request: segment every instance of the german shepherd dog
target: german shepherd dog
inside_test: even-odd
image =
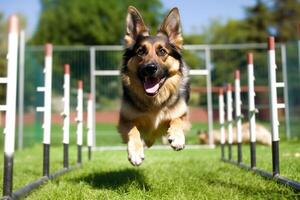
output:
[[[136,8],[129,6],[126,22],[125,49],[121,73],[121,77],[123,89],[123,94],[120,112],[118,128],[124,142],[128,144],[128,158],[132,165],[137,166],[141,164],[144,159],[144,152],[143,148],[144,144],[148,147],[152,146],[156,138],[166,135],[171,146],[174,150],[183,150],[185,143],[185,132],[189,129],[190,125],[188,118],[188,108],[187,104],[189,97],[189,90],[188,69],[183,62],[181,54],[183,43],[179,13],[178,9],[174,8],[168,13],[155,36],[151,36],[140,14]]]

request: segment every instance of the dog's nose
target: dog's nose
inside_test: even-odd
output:
[[[150,76],[155,74],[155,73],[158,69],[157,65],[152,63],[147,65],[142,69],[143,76],[144,75],[145,76]]]

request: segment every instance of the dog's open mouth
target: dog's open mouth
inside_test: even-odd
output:
[[[161,86],[164,82],[165,81],[165,77],[160,79],[161,78],[156,77],[148,76],[146,77],[145,77],[143,85],[144,87],[144,89],[147,95],[152,96],[153,96],[158,93],[159,90]]]

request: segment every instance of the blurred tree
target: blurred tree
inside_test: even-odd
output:
[[[245,60],[244,51],[229,50],[212,50],[211,54],[213,70],[212,75],[213,84],[218,86],[222,85],[226,82],[232,82],[234,77],[233,76],[234,70],[238,68],[243,64],[245,64]],[[223,24],[218,20],[214,19],[216,20],[212,20],[209,26],[205,28],[204,39],[206,43],[219,44],[245,43],[247,36],[247,30],[243,22],[238,20],[229,20],[227,23]]]
[[[299,0],[274,0],[274,4],[271,8],[274,25],[277,33],[276,38],[277,36],[278,41],[285,42],[291,40],[296,40],[298,35],[297,30],[297,25],[299,24],[300,14],[300,4]]]
[[[257,0],[255,5],[251,6],[245,8],[246,15],[246,19],[243,23],[244,29],[242,30],[246,31],[246,37],[243,39],[248,42],[253,42],[262,43],[266,42],[266,39],[269,35],[269,31],[271,31],[272,25],[273,25],[270,10],[266,4],[261,0]]]
[[[226,44],[239,43],[243,43],[247,41],[246,38],[247,33],[246,28],[243,21],[231,19],[229,20],[224,24],[222,24],[219,20],[215,19],[216,20],[212,20],[209,27],[207,27],[205,33],[204,33],[206,40],[207,43],[218,44]]]
[[[64,45],[76,44],[95,45],[103,44],[107,45],[112,44],[121,44],[123,39],[125,28],[125,22],[127,11],[127,7],[131,5],[135,6],[141,12],[146,24],[147,24],[156,31],[159,23],[162,17],[162,6],[159,0],[138,1],[130,0],[126,0],[122,1],[116,0],[103,1],[99,0],[85,0],[87,1],[77,0],[68,1],[62,0],[41,0],[42,11],[37,30],[30,43],[37,44],[42,44],[46,42],[52,42],[53,44]]]
[[[255,5],[251,6],[245,8],[246,14],[246,18],[244,24],[244,29],[246,32],[246,36],[245,38],[247,42],[262,43],[266,43],[268,36],[277,34],[274,28],[274,23],[272,15],[273,15],[269,7],[264,0],[257,0]],[[255,66],[261,66],[255,68],[255,74],[256,78],[255,83],[259,85],[267,85],[266,78],[268,75],[265,50],[259,50],[255,49],[257,50],[252,50],[253,55],[254,53]],[[243,79],[246,84],[247,77],[244,76]],[[246,65],[246,62],[243,63]]]

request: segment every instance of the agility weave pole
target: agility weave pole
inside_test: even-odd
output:
[[[37,111],[39,112],[43,112],[44,114],[43,127],[42,125],[43,131],[43,154],[44,152],[43,159],[43,175],[48,177],[49,173],[49,169],[50,149],[51,127],[51,104],[52,82],[52,48],[53,48],[51,44],[46,44],[45,47],[45,62],[44,64],[45,66],[43,71],[45,75],[44,80],[44,86],[42,87],[38,87],[37,90],[39,92],[44,92],[44,107],[37,107]]]
[[[253,54],[252,53],[248,53],[247,56],[247,60],[248,84],[248,113],[249,123],[250,143],[250,152],[251,164],[251,168],[257,167],[256,166],[256,134],[255,130],[256,122],[255,114],[258,112],[256,108],[255,107],[255,97],[254,82],[255,78],[254,73]]]
[[[219,116],[220,130],[221,140],[220,138],[221,150],[221,158],[222,160],[225,159],[225,127],[225,113],[224,108],[225,110],[224,99],[224,90],[221,88],[219,91]]]
[[[82,83],[80,80],[78,85],[82,87],[77,89],[79,90],[78,98],[78,110],[79,112],[77,118],[77,122],[81,124],[80,126],[77,126],[77,133],[79,133],[77,140],[77,144],[81,144],[78,149],[77,160],[77,164],[73,166],[69,166],[55,172],[51,174],[49,172],[49,165],[50,137],[50,133],[46,131],[45,132],[46,128],[51,128],[46,126],[48,125],[51,126],[51,113],[48,105],[46,104],[42,107],[38,107],[37,110],[44,112],[44,120],[46,120],[49,122],[44,121],[43,128],[44,128],[44,139],[43,144],[44,142],[43,167],[43,176],[40,178],[28,184],[14,192],[10,195],[3,197],[3,199],[18,199],[24,196],[30,192],[34,189],[45,183],[46,181],[51,180],[66,173],[75,169],[81,166],[82,161],[81,160],[82,133],[82,121],[83,123],[82,110],[83,98]],[[48,68],[45,68],[44,73],[47,73],[47,69],[52,69],[49,64],[51,63],[47,58],[49,54],[49,44],[46,45],[45,67],[46,67],[48,62]],[[46,113],[49,108],[50,117],[45,117],[45,111]],[[37,91],[42,91],[44,87],[40,87]],[[52,104],[51,103],[51,98],[49,98],[48,103]],[[47,82],[46,80],[47,74],[45,78],[45,83]],[[64,163],[69,162],[64,160]],[[46,97],[44,101],[46,102]],[[79,130],[81,126],[81,131]],[[47,85],[46,83],[45,89]],[[46,90],[45,93],[46,96]],[[47,76],[50,77],[52,76]]]
[[[0,77],[0,84],[7,84],[6,95],[6,105],[0,105],[0,111],[5,111],[5,127],[4,132],[5,136],[4,141],[4,162],[3,191],[3,195],[2,199],[18,199],[24,196],[47,181],[55,178],[81,166],[82,161],[81,154],[83,131],[82,125],[83,121],[83,85],[82,81],[78,81],[77,112],[77,143],[78,147],[77,164],[73,166],[68,166],[51,174],[49,173],[50,164],[49,159],[50,161],[51,117],[51,107],[52,63],[52,54],[53,48],[51,44],[45,44],[44,70],[43,71],[45,75],[44,80],[44,86],[38,87],[37,92],[44,92],[44,105],[36,108],[37,112],[43,112],[43,156],[42,177],[24,186],[13,192],[12,190],[13,186],[13,176],[15,140],[15,129],[16,107],[16,96],[17,74],[18,40],[19,36],[18,31],[18,17],[14,15],[9,18],[9,25],[7,65],[7,77]],[[69,130],[69,123],[66,123],[66,130]],[[68,96],[66,96],[69,100],[69,92],[67,91]],[[65,159],[63,163],[69,163]],[[89,104],[93,104],[90,99]],[[94,141],[90,141],[91,144]]]
[[[3,196],[11,196],[12,192],[13,178],[13,164],[15,144],[15,124],[16,110],[17,76],[18,41],[19,33],[18,35],[19,24],[17,16],[15,15],[10,17],[9,22],[8,46],[7,63],[7,77],[1,79],[1,83],[5,84],[5,82],[7,86],[6,93],[6,105],[1,105],[0,110],[6,112],[5,116],[4,143],[4,165],[3,188]]]
[[[242,123],[241,104],[242,104],[241,100],[240,91],[241,93],[240,80],[240,72],[241,71],[237,70],[235,72],[235,81],[234,85],[235,91],[235,119],[237,130],[237,153],[238,159],[237,157],[238,163],[240,163],[242,162]]]
[[[232,88],[231,84],[228,84],[227,87],[226,97],[226,101],[227,109],[226,108],[227,114],[227,123],[228,141],[228,160],[232,160],[232,151],[233,133],[232,115],[233,110],[232,107]]]
[[[87,138],[88,154],[88,159],[91,160],[91,155],[93,143],[93,121],[93,98],[92,94],[89,94],[88,98],[87,107]]]
[[[69,95],[70,97],[70,66],[69,64],[65,64],[64,67],[64,82],[63,86],[64,92],[64,96],[62,100],[64,105],[64,110],[61,114],[63,118],[63,129],[62,127],[63,133],[63,166],[64,168],[68,168],[69,164],[68,160],[69,160],[68,156],[69,154],[68,149],[69,151],[69,135],[70,115],[70,100]]]
[[[44,121],[42,127],[44,131],[43,142],[43,176],[40,178],[28,184],[14,192],[8,195],[4,195],[3,199],[18,199],[24,196],[47,181],[53,179],[70,171],[80,166],[81,162],[74,166],[66,167],[52,174],[51,175],[49,171],[50,165],[50,144],[51,134],[50,136],[51,130],[51,100],[52,66],[52,44],[45,44],[45,66],[44,70],[45,76],[45,85],[42,87],[38,87],[37,90],[39,92],[44,92],[45,97],[44,98],[44,107],[37,107],[37,112],[44,112]]]
[[[275,60],[275,41],[274,37],[268,37],[268,63],[269,85],[270,97],[269,95],[270,113],[272,140],[272,172],[265,171],[256,167],[256,149],[255,142],[256,144],[255,125],[255,119],[254,117],[256,112],[254,100],[255,95],[254,90],[253,56],[251,52],[247,55],[248,65],[248,89],[249,105],[250,137],[250,150],[251,162],[249,166],[241,162],[238,149],[238,160],[234,161],[230,159],[225,159],[223,147],[221,147],[221,159],[226,162],[234,164],[240,167],[245,169],[250,170],[266,178],[272,179],[280,183],[292,187],[296,191],[300,192],[300,183],[296,181],[280,176],[279,159],[279,132],[278,109],[286,108],[284,104],[278,104],[277,99],[277,88],[284,87],[284,83],[280,82],[276,82],[276,68],[277,68]],[[221,91],[219,94],[219,110],[222,114],[219,115],[220,119],[221,131],[222,132],[224,121],[223,122],[224,108],[223,95]],[[221,141],[224,140],[225,142],[225,135],[221,135]],[[240,91],[236,88],[236,97]],[[238,116],[236,113],[237,121],[239,121]],[[231,145],[229,139],[228,140],[228,145]],[[238,102],[236,102],[235,106],[238,106]],[[240,77],[236,75],[235,79]],[[240,108],[236,107],[237,111]],[[238,97],[235,100],[238,101]],[[229,104],[231,103],[229,100]],[[229,108],[229,112],[231,111]]]
[[[77,138],[77,147],[78,151],[77,158],[77,163],[80,164],[81,164],[82,160],[82,152],[83,134],[83,81],[81,80],[78,81],[77,99],[77,105],[76,109],[77,111],[77,115],[75,120],[77,124],[77,132],[76,130]]]

